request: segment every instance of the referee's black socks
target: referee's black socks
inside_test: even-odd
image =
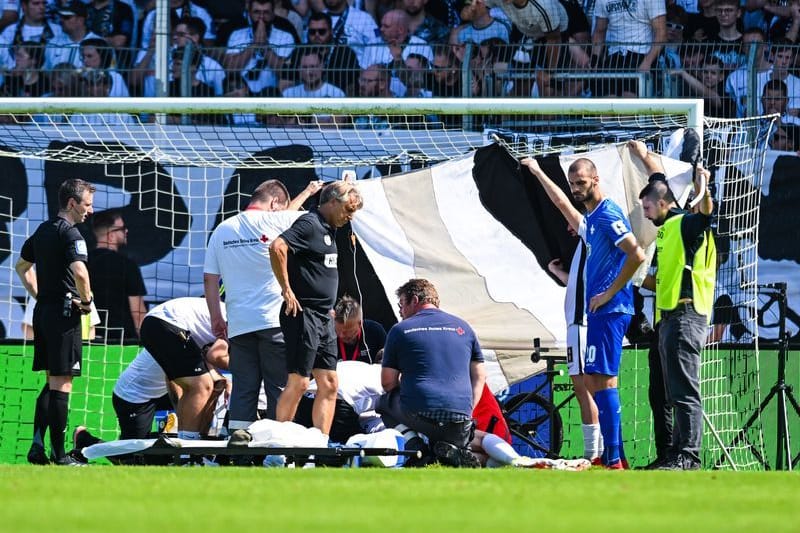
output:
[[[68,414],[69,397],[69,393],[59,391],[51,390],[49,396],[49,424],[51,448],[51,452],[56,460],[61,459],[66,455],[64,445]]]
[[[49,413],[50,389],[46,381],[36,401],[35,408],[33,426],[33,443],[44,448],[44,436],[49,424],[49,420],[48,411]]]

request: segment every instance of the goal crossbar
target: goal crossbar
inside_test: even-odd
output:
[[[702,128],[703,101],[699,99],[500,99],[478,98],[473,99],[429,98],[230,98],[225,97],[187,98],[152,98],[136,97],[95,99],[57,98],[0,98],[0,112],[9,113],[202,113],[218,114],[235,113],[245,110],[279,114],[333,114],[337,113],[401,115],[434,113],[448,115],[475,114],[493,114],[520,115],[532,113],[543,114],[580,115],[585,113],[611,115],[685,114],[688,118],[688,127]]]

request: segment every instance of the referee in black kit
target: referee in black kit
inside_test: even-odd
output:
[[[33,371],[46,371],[47,379],[37,400],[35,409],[33,442],[27,457],[29,463],[46,464],[53,462],[58,465],[77,466],[82,464],[66,454],[64,444],[68,415],[68,408],[73,376],[80,376],[82,355],[81,334],[81,314],[89,314],[92,301],[87,263],[88,253],[86,242],[75,225],[83,222],[91,214],[95,187],[84,180],[69,179],[62,183],[58,191],[59,211],[55,217],[41,224],[32,236],[25,241],[15,268],[26,289],[37,301],[33,316],[34,346]],[[51,453],[49,460],[45,453],[43,436],[48,427],[50,431]],[[36,264],[35,274],[32,268]]]

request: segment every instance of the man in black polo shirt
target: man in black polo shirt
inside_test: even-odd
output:
[[[45,454],[43,437],[48,427],[50,431],[51,456],[55,464],[68,466],[81,464],[64,452],[64,436],[67,424],[69,399],[73,377],[81,375],[81,315],[90,313],[92,301],[88,269],[86,263],[88,259],[86,242],[75,226],[92,213],[94,186],[80,179],[70,179],[63,182],[58,191],[59,211],[55,217],[41,224],[33,235],[25,241],[15,268],[25,288],[37,301],[33,316],[34,346],[33,371],[47,371],[47,380],[36,402],[33,442],[27,457],[30,463],[47,465],[50,461]],[[32,268],[36,264],[35,274]]]
[[[361,195],[353,184],[343,181],[330,184],[322,189],[319,208],[302,216],[270,245],[270,258],[273,271],[281,287],[284,300],[281,310],[280,321],[285,340],[288,378],[286,387],[280,395],[277,406],[277,421],[292,421],[301,397],[308,387],[311,373],[318,384],[312,415],[315,427],[325,434],[329,434],[336,402],[338,383],[336,372],[337,354],[337,342],[331,314],[338,288],[337,251],[335,229],[348,223],[363,204]]]

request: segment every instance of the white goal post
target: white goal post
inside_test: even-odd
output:
[[[731,207],[722,212],[727,223],[718,232],[730,242],[727,262],[720,266],[718,289],[724,289],[744,321],[744,341],[724,332],[721,341],[753,342],[753,349],[732,352],[710,346],[703,361],[703,405],[716,432],[704,438],[704,466],[726,467],[725,453],[738,468],[759,468],[753,454],[764,452],[760,424],[732,446],[745,417],[760,401],[756,314],[758,208],[764,145],[771,125],[761,120],[727,121],[705,118],[702,99],[419,99],[105,98],[21,98],[0,100],[0,163],[14,162],[26,184],[23,192],[0,193],[0,246],[8,254],[0,260],[0,320],[16,333],[24,306],[24,291],[13,273],[13,261],[23,241],[53,207],[52,191],[63,177],[84,177],[100,184],[99,208],[126,205],[126,218],[138,216],[158,238],[147,242],[147,257],[139,258],[152,302],[198,293],[208,232],[220,220],[236,212],[252,190],[250,178],[283,177],[294,170],[328,180],[340,178],[344,170],[356,168],[358,178],[385,176],[457,158],[497,141],[515,158],[580,151],[641,138],[661,153],[670,134],[689,127],[699,134],[709,166],[716,168],[716,200]],[[639,454],[645,456],[652,445],[646,391],[639,385],[647,370],[646,357],[633,363],[635,376],[624,384],[636,399],[636,422],[625,434]],[[105,387],[113,382],[126,361],[103,356],[85,372],[96,372]],[[92,399],[79,416],[112,415],[101,394],[82,392]],[[302,147],[286,155],[286,145]],[[453,122],[446,117],[463,117],[467,120]],[[26,205],[18,205],[24,191]],[[91,349],[103,350],[102,342]]]

